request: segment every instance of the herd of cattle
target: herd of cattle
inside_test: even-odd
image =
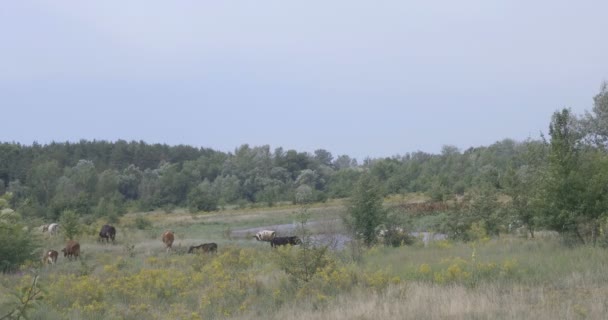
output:
[[[272,248],[285,245],[298,245],[303,242],[296,236],[292,236],[280,237],[276,236],[276,232],[271,230],[264,230],[259,232],[254,236],[256,240],[261,241],[270,242]],[[79,258],[80,254],[80,244],[76,241],[70,239],[62,250],[64,256],[70,260]],[[114,242],[116,234],[116,227],[109,225],[103,225],[100,231],[98,241],[109,243],[110,239]],[[204,243],[204,244],[189,247],[188,253],[204,252],[205,253],[216,253],[218,246],[216,243]],[[175,237],[172,231],[167,230],[162,234],[161,239],[165,246],[167,251],[171,250]],[[42,260],[43,264],[52,264],[56,263],[59,253],[52,249],[46,251]],[[59,229],[59,224],[55,223],[39,227],[41,231],[51,234],[56,234]]]

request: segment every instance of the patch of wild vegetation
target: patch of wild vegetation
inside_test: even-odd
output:
[[[81,262],[60,261],[56,266],[39,268],[36,286],[43,289],[34,307],[27,310],[30,319],[163,319],[254,318],[279,319],[287,315],[291,318],[304,319],[312,317],[345,319],[355,317],[368,317],[378,312],[386,319],[398,319],[403,311],[413,312],[419,318],[521,317],[531,311],[541,319],[548,319],[562,311],[560,317],[580,317],[599,318],[600,312],[607,311],[604,302],[595,295],[608,293],[608,278],[603,271],[608,252],[598,247],[569,249],[552,239],[529,240],[506,237],[473,244],[443,242],[430,246],[391,247],[377,246],[365,250],[359,262],[354,261],[347,251],[324,251],[322,263],[305,279],[297,271],[284,269],[277,259],[297,259],[301,251],[298,246],[281,248],[275,252],[268,247],[241,247],[223,243],[217,254],[191,255],[165,252],[160,246],[149,254],[138,250],[133,258],[117,246],[116,251],[106,251],[103,246],[91,247]],[[22,275],[7,275],[0,277],[3,311],[20,305],[10,293],[23,297],[23,288],[30,288],[36,276],[25,268]]]

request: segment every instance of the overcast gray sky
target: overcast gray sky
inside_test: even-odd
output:
[[[538,138],[540,130],[546,133],[551,114],[561,107],[571,107],[576,114],[592,108],[592,97],[599,92],[600,83],[608,79],[608,1],[499,1],[477,0],[445,1],[166,1],[95,1],[19,0],[0,3],[0,140],[27,144],[86,139],[141,140],[151,143],[186,144],[230,151],[242,144],[265,145],[311,152],[322,147],[335,155],[346,154],[356,158],[389,156],[414,151],[439,152],[443,145],[454,145],[463,150],[471,146],[485,146],[508,137],[518,140]]]

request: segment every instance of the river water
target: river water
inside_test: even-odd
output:
[[[340,250],[346,247],[351,240],[352,242],[352,237],[344,232],[343,228],[339,227],[339,218],[332,220],[321,220],[311,221],[306,224],[307,229],[310,233],[310,240],[313,245],[326,245],[335,250]],[[256,233],[263,230],[275,230],[277,236],[288,236],[297,235],[299,224],[295,223],[272,225],[242,229],[232,230],[231,236],[237,238],[249,238],[253,239]],[[421,240],[426,246],[433,241],[443,240],[447,239],[447,235],[441,233],[421,232],[412,232],[411,235]]]

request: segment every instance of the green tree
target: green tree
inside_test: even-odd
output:
[[[160,177],[157,170],[146,169],[142,174],[141,181],[138,187],[136,192],[139,196],[140,209],[145,211],[153,209],[161,204],[159,200],[161,187]]]
[[[587,112],[581,122],[582,129],[585,134],[585,136],[589,142],[597,146],[605,149],[608,145],[608,82],[603,82],[601,86],[600,91],[594,98],[594,106],[591,113]]]
[[[295,213],[295,217],[298,222],[296,233],[301,241],[300,245],[296,247],[289,246],[278,248],[274,252],[276,261],[280,268],[284,270],[293,280],[298,283],[310,281],[317,272],[329,264],[331,260],[328,254],[328,245],[313,246],[310,232],[307,227],[307,223],[310,218],[307,205],[303,205],[300,210]]]
[[[239,196],[240,180],[235,176],[231,175],[229,176],[220,176],[216,178],[213,182],[213,188],[218,194],[220,204],[227,204],[236,202],[238,200]]]
[[[376,240],[376,229],[385,222],[387,215],[387,211],[382,207],[383,195],[376,178],[367,173],[362,175],[356,184],[347,209],[348,215],[345,216],[345,223],[351,228],[356,238],[361,239],[368,246],[372,245]]]
[[[591,171],[591,165],[585,165],[584,151],[580,142],[581,134],[576,130],[575,123],[576,119],[567,108],[554,113],[549,129],[551,139],[549,147],[549,161],[543,191],[543,199],[545,206],[544,218],[546,223],[550,228],[579,243],[585,243],[585,236],[580,227],[588,223],[595,224],[594,217],[588,209],[593,206],[587,202],[590,196],[586,194]]]
[[[66,210],[61,213],[60,219],[60,225],[66,238],[72,240],[81,233],[81,228],[78,215],[75,211],[71,210]]]
[[[136,199],[139,197],[138,188],[142,179],[142,172],[136,165],[130,165],[124,169],[121,175],[119,176],[118,187],[119,192],[123,195],[125,199]]]
[[[353,187],[359,179],[361,172],[357,170],[353,169],[341,169],[334,174],[328,184],[327,188],[327,192],[330,197],[337,198],[345,198],[349,196],[352,192]]]
[[[498,201],[496,190],[492,188],[487,187],[485,188],[478,188],[473,191],[469,203],[469,213],[472,217],[471,222],[482,222],[489,236],[490,235],[499,235],[501,227],[505,222],[505,215]]]
[[[39,246],[39,239],[30,231],[25,227],[20,215],[9,208],[0,209],[0,244],[0,270],[4,273],[13,271],[28,260],[32,260],[37,257]]]
[[[61,170],[57,161],[44,161],[35,164],[28,173],[27,183],[31,186],[31,193],[38,202],[43,205],[48,205],[53,197],[57,180],[61,175]]]
[[[344,169],[356,167],[358,165],[356,159],[352,159],[347,155],[339,155],[333,162],[333,166],[339,170],[340,169]]]
[[[214,211],[218,209],[218,201],[213,188],[210,182],[206,179],[202,182],[188,194],[188,205],[191,212],[196,212],[201,210],[206,211]]]
[[[512,214],[510,224],[511,228],[515,228],[522,226],[526,228],[531,238],[534,238],[534,233],[537,227],[540,223],[542,209],[544,205],[541,198],[541,194],[543,174],[546,169],[547,147],[545,143],[529,141],[524,144],[525,151],[521,154],[521,161],[524,163],[517,168],[512,166],[507,170],[503,178],[504,192],[511,197],[511,201],[509,205]]]
[[[106,197],[110,197],[116,195],[120,195],[119,190],[120,177],[119,172],[113,169],[109,169],[102,172],[99,176],[96,188],[96,197],[99,198]]]

